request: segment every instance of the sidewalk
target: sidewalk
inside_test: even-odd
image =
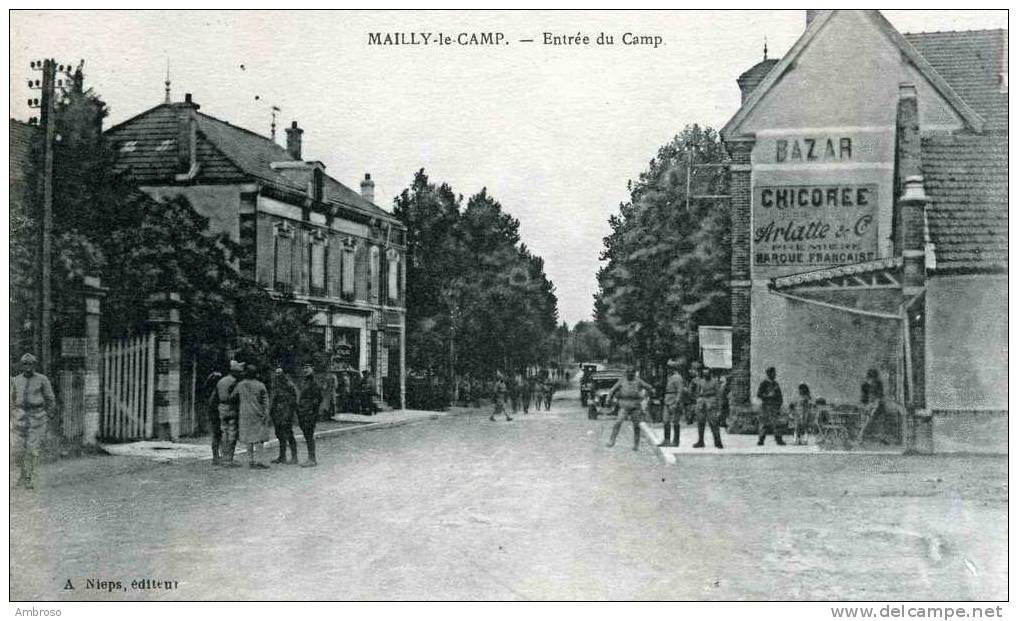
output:
[[[128,457],[138,457],[160,462],[168,462],[180,460],[210,460],[212,456],[210,448],[211,436],[179,438],[177,442],[163,441],[143,441],[120,444],[101,444],[102,448],[110,455]],[[315,438],[321,438],[341,434],[391,427],[448,416],[450,412],[444,412],[413,410],[394,410],[369,416],[353,414],[338,414],[329,421],[319,422],[316,427]],[[266,448],[278,446],[278,440],[274,438],[265,443]],[[237,455],[246,454],[246,447],[238,444]],[[295,424],[294,431],[299,440],[300,432]]]
[[[119,444],[103,444],[98,450],[87,452],[78,457],[42,462],[37,467],[37,489],[63,487],[98,478],[151,470],[179,463],[197,463],[211,460],[210,436],[182,438],[176,442],[162,441],[147,441]],[[409,410],[385,412],[373,416],[339,415],[336,420],[319,423],[316,430],[316,439],[341,434],[382,429],[460,414],[467,410],[456,408],[448,412]],[[10,467],[9,485],[13,486],[16,475],[16,468]],[[265,445],[272,448],[278,445],[278,441],[273,439]],[[300,431],[294,428],[300,443]],[[237,453],[244,453],[247,449],[241,449]]]
[[[663,439],[663,428],[658,424],[649,424],[644,421],[641,425],[642,435],[657,448],[659,454],[666,463],[675,464],[678,456],[699,455],[827,455],[838,454],[871,455],[877,454],[900,455],[903,449],[899,446],[875,447],[868,447],[851,450],[826,450],[819,447],[813,437],[807,445],[796,445],[791,437],[785,436],[786,445],[776,445],[773,436],[768,436],[763,446],[757,446],[757,435],[729,434],[726,429],[721,428],[721,439],[725,449],[718,449],[713,446],[713,438],[709,430],[705,431],[704,448],[692,448],[698,437],[696,426],[682,424],[679,447],[656,447]]]

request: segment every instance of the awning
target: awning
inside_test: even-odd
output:
[[[844,265],[791,275],[773,278],[769,284],[769,288],[776,291],[782,291],[805,288],[836,289],[876,289],[901,288],[898,276],[902,263],[902,257],[890,257],[866,262]]]

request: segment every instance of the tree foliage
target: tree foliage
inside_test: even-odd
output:
[[[600,257],[604,263],[598,274],[599,290],[595,297],[596,325],[626,357],[642,366],[659,369],[668,358],[676,355],[693,356],[696,352],[696,335],[698,325],[727,325],[730,320],[729,268],[730,264],[730,204],[724,199],[697,197],[727,195],[727,156],[715,130],[692,125],[661,148],[638,179],[629,183],[630,197],[609,220],[611,229]],[[690,192],[687,211],[687,164],[690,160],[696,166],[688,181]]]
[[[557,317],[557,301],[552,283],[545,276],[543,260],[521,243],[518,223],[484,188],[465,202],[446,184],[434,185],[423,170],[417,172],[411,185],[396,198],[394,213],[407,227],[408,264],[407,273],[408,332],[407,337],[408,364],[413,369],[445,372],[491,374],[495,369],[511,370],[546,362],[553,349]]]

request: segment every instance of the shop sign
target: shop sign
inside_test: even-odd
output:
[[[873,184],[858,185],[848,184],[811,184],[809,185],[763,186],[754,188],[753,219],[753,260],[755,266],[822,266],[848,264],[877,259],[877,186]]]

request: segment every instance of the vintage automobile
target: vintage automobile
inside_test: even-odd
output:
[[[618,412],[618,404],[616,399],[608,400],[608,394],[616,383],[625,376],[622,370],[605,370],[592,373],[590,380],[590,389],[588,401],[588,418],[595,419],[600,415],[616,416]]]
[[[592,378],[598,369],[598,365],[592,364],[583,364],[581,367],[580,390],[581,402],[582,407],[587,407],[589,401],[592,395],[593,385]]]

